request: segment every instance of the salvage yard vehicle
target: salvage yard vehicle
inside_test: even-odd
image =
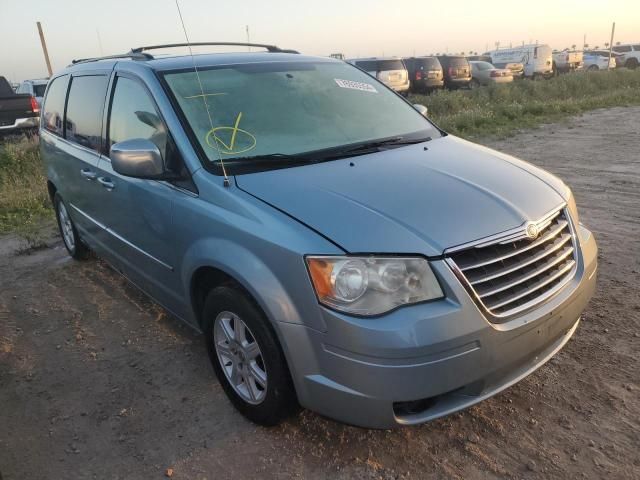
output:
[[[484,53],[484,55],[490,56],[492,60],[491,63],[495,65],[510,63],[522,63],[524,66],[524,76],[531,79],[548,78],[553,75],[553,58],[551,48],[547,45],[524,45],[512,48],[507,48],[499,49]]]
[[[13,89],[5,77],[0,76],[0,135],[4,134],[27,133],[37,130],[39,123],[39,115],[40,109],[35,97],[29,94],[16,94]]]
[[[32,80],[25,80],[17,87],[16,92],[18,94],[27,94],[35,98],[40,107],[42,102],[48,81],[48,79],[34,79]]]
[[[564,50],[562,51],[557,51],[552,53],[552,65],[554,74],[567,73],[576,71],[582,69],[583,65],[583,51],[576,51]]]
[[[511,70],[507,69],[499,69],[493,66],[491,63],[482,61],[471,61],[470,64],[472,68],[472,78],[471,85],[475,86],[496,84],[509,83],[513,82],[513,76]]]
[[[436,57],[412,57],[403,59],[407,69],[411,85],[410,90],[415,93],[428,92],[443,88],[444,84],[444,78],[442,66]]]
[[[616,68],[617,64],[616,58],[613,54],[609,59],[609,52],[601,51],[585,51],[583,55],[584,63],[584,69],[590,71],[605,70],[612,69]]]
[[[471,406],[511,386],[543,365],[567,343],[578,327],[580,316],[595,288],[597,255],[596,239],[581,222],[570,187],[546,171],[515,158],[449,135],[382,83],[352,65],[334,59],[300,55],[272,46],[251,44],[267,51],[154,57],[149,53],[168,46],[141,47],[119,56],[79,61],[52,77],[45,96],[40,145],[62,238],[70,256],[80,259],[93,250],[177,317],[203,332],[213,369],[230,401],[251,421],[273,426],[302,406],[337,420],[365,427],[384,428],[422,423]]]
[[[626,44],[616,45],[612,47],[612,50],[617,53],[622,55],[622,63],[624,67],[631,69],[636,69],[640,64],[640,42],[635,44]]]
[[[379,58],[351,59],[347,61],[363,70],[401,95],[406,96],[409,92],[410,86],[409,75],[403,60],[399,58],[392,57],[390,58]]]
[[[463,56],[445,55],[437,57],[442,66],[444,77],[444,84],[447,89],[468,88],[472,79],[471,67],[467,59]]]

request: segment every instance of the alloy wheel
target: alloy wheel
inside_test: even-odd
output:
[[[218,360],[227,379],[234,390],[243,400],[251,404],[259,404],[264,400],[267,390],[267,373],[262,353],[258,344],[250,329],[239,316],[231,312],[225,311],[218,314],[215,320],[213,332],[213,340]]]
[[[73,226],[69,215],[63,202],[58,203],[58,214],[63,240],[65,244],[70,251],[73,251],[75,247],[75,242],[74,237]]]

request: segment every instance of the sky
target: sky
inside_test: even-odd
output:
[[[612,22],[616,22],[615,42],[640,42],[640,0],[532,0],[528,2],[515,0],[482,0],[432,1],[426,0],[380,1],[321,0],[312,2],[301,0],[179,0],[190,41],[247,41],[246,25],[252,42],[273,44],[307,54],[324,56],[340,52],[348,57],[369,56],[407,56],[446,52],[453,53],[475,51],[482,52],[500,42],[500,47],[532,42],[545,43],[556,49],[582,45],[585,33],[587,45],[603,47],[609,40]],[[0,0],[0,74],[13,81],[46,76],[47,72],[35,22],[42,22],[54,72],[63,68],[73,59],[120,53],[136,46],[185,42],[174,0]]]

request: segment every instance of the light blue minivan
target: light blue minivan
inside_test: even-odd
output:
[[[572,192],[561,180],[530,164],[446,134],[425,117],[426,108],[413,105],[353,65],[330,58],[310,57],[262,44],[266,51],[154,57],[148,52],[167,46],[145,47],[114,57],[78,61],[53,77],[48,85],[41,121],[41,151],[64,244],[73,258],[84,258],[91,249],[176,316],[203,332],[214,371],[232,403],[248,418],[262,425],[274,425],[301,407],[353,425],[382,428],[421,423],[473,405],[516,383],[549,360],[569,340],[595,287],[597,247],[592,233],[580,223]]]

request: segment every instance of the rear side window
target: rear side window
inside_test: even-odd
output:
[[[66,138],[70,141],[96,151],[100,151],[101,143],[102,116],[108,81],[108,76],[79,76],[72,79],[66,113]]]
[[[138,82],[125,77],[118,77],[112,99],[109,123],[109,148],[115,143],[133,139],[147,139],[155,143],[166,160],[167,131],[149,95],[143,86]]]
[[[63,128],[64,108],[69,77],[67,74],[56,78],[51,83],[45,99],[42,117],[42,124],[43,128],[54,134],[61,136],[63,135]]]
[[[614,46],[613,49],[614,51],[619,52],[627,52],[631,51],[631,46],[627,46],[629,45],[625,46]]]

